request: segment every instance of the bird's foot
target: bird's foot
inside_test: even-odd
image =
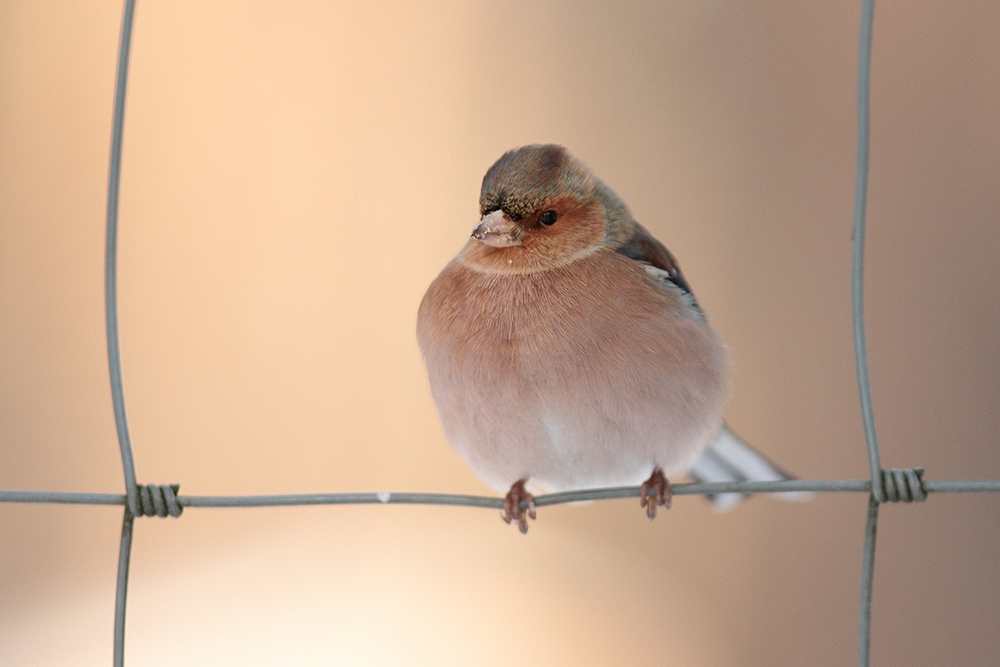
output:
[[[640,500],[640,506],[646,508],[646,513],[649,520],[655,519],[658,505],[669,509],[671,505],[672,493],[669,483],[660,468],[656,467],[650,477],[641,485]]]
[[[536,519],[536,514],[534,502],[534,496],[525,489],[526,479],[522,479],[513,484],[504,501],[504,508],[501,514],[502,519],[508,524],[516,520],[519,531],[523,534],[527,533],[528,527],[527,518]],[[525,508],[520,507],[522,502],[526,504]]]

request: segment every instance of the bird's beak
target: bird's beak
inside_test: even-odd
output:
[[[500,210],[496,210],[483,217],[476,227],[472,230],[472,238],[491,246],[500,247],[521,246],[520,227]]]

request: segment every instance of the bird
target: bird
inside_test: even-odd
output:
[[[447,441],[483,481],[505,495],[502,519],[526,534],[529,518],[536,519],[533,490],[560,491],[640,485],[640,503],[650,520],[672,501],[668,476],[686,473],[697,481],[783,480],[790,477],[737,436],[722,420],[730,385],[728,349],[711,326],[672,253],[635,220],[623,200],[584,163],[559,144],[534,144],[507,151],[486,171],[479,195],[479,218],[465,244],[430,285],[417,311],[417,341],[427,369],[430,388]],[[738,504],[742,494],[726,493],[709,498],[722,510]]]

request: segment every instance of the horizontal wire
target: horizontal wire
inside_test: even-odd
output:
[[[6,491],[0,490],[0,502],[15,503],[38,503],[61,504],[94,505],[114,505],[121,506],[127,503],[125,494],[74,492],[40,491]]]
[[[184,507],[262,507],[315,505],[408,504],[503,508],[504,499],[499,497],[434,493],[392,492],[362,492],[358,493],[324,493],[221,496],[215,495],[178,495],[178,503]],[[830,480],[803,480],[697,483],[680,483],[671,485],[672,495],[712,495],[724,493],[837,492],[871,492],[871,481],[866,479],[834,479]],[[123,506],[127,497],[123,494],[45,491],[22,491],[0,490],[0,503],[34,503]],[[640,486],[582,490],[539,495],[535,499],[536,507],[548,506],[575,502],[640,497]],[[944,493],[1000,492],[1000,480],[923,480],[923,487],[927,492]]]
[[[962,493],[969,492],[995,492],[1000,491],[1000,480],[936,480],[932,481],[924,481],[923,486],[926,491],[931,492],[945,493],[954,492]]]

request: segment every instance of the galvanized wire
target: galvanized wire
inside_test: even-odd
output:
[[[136,0],[125,0],[118,56],[107,202],[105,294],[108,359],[114,412],[126,489],[126,494],[0,490],[0,502],[99,505],[124,506],[117,578],[114,635],[114,667],[124,666],[125,611],[132,535],[135,516],[179,516],[184,507],[247,507],[357,504],[411,504],[459,506],[503,509],[503,498],[455,494],[381,492],[211,496],[178,496],[178,485],[137,485],[125,406],[117,313],[117,235],[126,85]],[[1000,492],[1000,480],[923,480],[921,468],[885,471],[881,469],[868,370],[863,301],[864,239],[870,140],[870,76],[874,0],[862,0],[857,87],[858,137],[852,253],[852,309],[857,377],[870,471],[870,479],[790,480],[763,482],[685,483],[672,485],[673,495],[710,495],[722,493],[861,492],[869,494],[862,560],[859,601],[858,666],[868,667],[870,659],[871,613],[877,522],[880,503],[922,501],[929,492]],[[539,495],[534,499],[536,507],[591,500],[634,498],[640,496],[640,487],[619,487]]]
[[[136,0],[125,0],[124,4],[117,66],[108,189],[105,258],[105,302],[107,343],[110,381],[115,421],[122,461],[126,491],[127,503],[124,512],[120,548],[116,592],[113,663],[115,667],[124,667],[125,612],[133,520],[134,515],[140,514],[140,501],[124,399],[117,308],[117,240],[123,135],[127,77]]]
[[[504,500],[498,497],[455,494],[400,492],[362,492],[358,493],[330,493],[243,495],[177,495],[177,502],[182,507],[206,508],[384,504],[411,504],[472,507],[502,509]],[[734,493],[830,492],[871,493],[871,481],[866,479],[796,480],[759,482],[671,483],[672,495],[677,496]],[[44,491],[20,491],[0,490],[0,502],[31,504],[67,504],[121,506],[126,505],[126,495],[120,494]],[[555,493],[535,496],[535,506],[540,507],[586,501],[638,498],[640,487],[616,487]],[[1000,493],[1000,480],[922,480],[921,486],[925,493]]]
[[[880,504],[872,493],[869,498],[862,554],[862,561],[859,598],[859,628],[857,646],[859,667],[870,667],[871,608],[873,585],[875,547],[877,526]]]
[[[857,151],[854,214],[852,240],[852,316],[857,382],[870,470],[871,490],[863,551],[859,602],[858,667],[868,667],[870,661],[871,607],[875,552],[875,535],[877,526],[879,503],[887,500],[880,461],[869,375],[864,314],[864,248],[870,149],[870,85],[874,0],[862,0],[857,71]]]
[[[862,0],[862,9],[859,46],[857,86],[857,156],[852,244],[852,316],[858,389],[873,488],[876,499],[882,502],[886,500],[879,473],[881,469],[869,376],[865,328],[863,289],[865,222],[868,182],[870,139],[870,84],[872,31],[874,0]]]
[[[497,497],[454,494],[400,492],[363,492],[359,493],[327,493],[211,496],[207,495],[177,495],[177,501],[181,507],[263,507],[350,504],[413,504],[478,507],[499,509],[503,507],[503,499]],[[866,479],[797,480],[758,482],[679,483],[670,485],[674,496],[738,493],[825,492],[871,493],[871,481]],[[120,506],[126,505],[126,496],[122,494],[46,491],[22,491],[0,490],[0,502],[31,504],[66,504]],[[639,497],[639,487],[617,487],[545,494],[534,497],[536,506],[549,506],[575,502]],[[1000,480],[921,480],[921,486],[926,493],[1000,493]]]
[[[123,519],[120,543],[116,590],[115,607],[113,662],[114,667],[124,667],[125,616],[127,587],[130,564],[130,555],[134,521],[134,517],[126,504],[123,514]]]
[[[140,513],[135,469],[125,405],[119,337],[117,302],[117,246],[122,150],[127,77],[135,4],[135,0],[125,0],[119,49],[115,93],[108,189],[105,259],[105,294],[106,330],[109,372],[115,421],[123,467],[128,505],[134,514]]]

